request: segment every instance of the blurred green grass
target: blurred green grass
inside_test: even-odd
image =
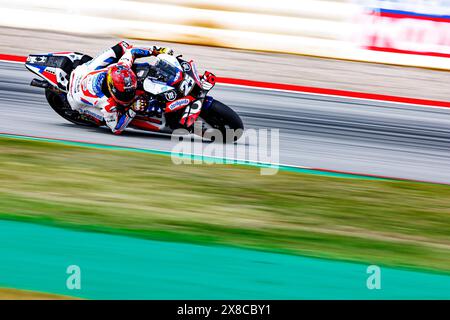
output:
[[[174,165],[169,157],[124,151],[113,151],[79,147],[72,147],[51,143],[0,138],[0,218],[24,220],[61,226],[163,240],[232,245],[279,252],[376,264],[433,270],[450,273],[450,186],[398,181],[378,181],[338,178],[283,172],[273,176],[261,176],[258,168],[234,165]]]
[[[0,300],[72,300],[77,298],[66,296],[57,295],[48,293],[38,292],[26,290],[22,290],[10,288],[0,288]]]

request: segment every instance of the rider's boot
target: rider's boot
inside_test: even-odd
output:
[[[122,132],[128,125],[133,119],[136,114],[133,110],[129,108],[124,112],[119,112],[116,107],[107,107],[102,110],[104,119],[106,124],[111,130],[115,134],[121,134]]]

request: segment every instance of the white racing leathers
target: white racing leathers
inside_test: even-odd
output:
[[[148,49],[131,47],[128,43],[123,41],[113,47],[108,49],[92,60],[84,64],[77,67],[71,74],[67,99],[72,109],[84,114],[99,123],[105,121],[108,126],[114,133],[118,134],[122,132],[132,120],[136,113],[131,108],[123,114],[119,115],[117,108],[117,103],[103,92],[105,87],[104,83],[107,75],[108,67],[115,63],[122,64],[131,67],[135,58],[149,56],[158,52],[159,48],[153,47]]]

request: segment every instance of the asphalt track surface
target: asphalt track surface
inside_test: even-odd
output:
[[[233,86],[217,85],[211,93],[217,99],[230,106],[240,114],[247,128],[258,128],[279,129],[279,158],[273,158],[274,162],[289,165],[408,179],[450,184],[450,108],[436,108],[393,103],[288,92]],[[29,83],[34,76],[21,64],[0,62],[0,132],[3,133],[82,141],[128,147],[171,151],[176,143],[169,136],[133,131],[126,132],[121,136],[112,135],[106,128],[80,128],[62,119],[48,106],[42,89],[30,87]],[[238,148],[250,149],[248,143],[239,141]],[[197,148],[191,151],[198,153],[200,142],[197,142]],[[250,160],[265,160],[254,156]],[[201,149],[209,144],[203,144]]]

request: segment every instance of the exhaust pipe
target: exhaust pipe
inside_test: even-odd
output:
[[[38,87],[43,88],[48,88],[50,86],[48,82],[44,80],[37,79],[33,79],[30,84],[30,86]]]

